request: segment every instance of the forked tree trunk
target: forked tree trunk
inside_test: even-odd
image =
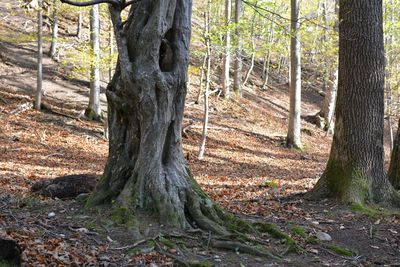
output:
[[[190,173],[182,149],[181,127],[187,86],[188,52],[190,40],[191,0],[143,0],[133,5],[126,23],[122,26],[120,12],[117,7],[110,6],[119,55],[115,74],[107,89],[109,132],[109,157],[101,181],[87,204],[98,204],[112,201],[130,210],[156,211],[162,223],[181,228],[194,226],[220,233],[227,233],[216,221],[221,220],[213,203],[200,188]]]
[[[392,151],[390,164],[388,172],[388,176],[390,181],[392,185],[395,189],[400,190],[400,127],[399,128],[398,126],[397,133],[395,138],[394,145]],[[400,119],[399,121],[399,126],[400,126]]]
[[[312,198],[334,197],[346,202],[353,202],[362,204],[368,201],[380,203],[387,205],[400,205],[400,200],[399,196],[390,184],[384,173],[383,133],[384,119],[384,56],[382,14],[382,0],[373,0],[369,1],[361,0],[340,0],[339,49],[339,83],[337,100],[335,129],[330,157],[323,175],[308,196]]]

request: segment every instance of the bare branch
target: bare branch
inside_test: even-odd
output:
[[[111,4],[115,6],[121,6],[121,2],[117,0],[94,0],[86,2],[79,2],[68,0],[59,0],[63,3],[69,4],[75,6],[81,6],[81,7],[85,6],[89,6],[98,4],[105,3]]]

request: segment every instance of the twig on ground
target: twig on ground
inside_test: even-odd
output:
[[[140,240],[131,245],[123,246],[124,247],[110,248],[113,250],[120,250],[131,249],[148,241],[151,240],[155,241],[156,239],[160,238],[161,234],[157,234],[156,236],[145,239]]]
[[[4,98],[0,97],[0,101],[4,103],[4,104],[8,104],[8,100],[7,102]]]
[[[52,153],[54,154],[50,154],[43,157],[46,159],[50,157],[57,156],[64,156],[64,154],[58,153]]]

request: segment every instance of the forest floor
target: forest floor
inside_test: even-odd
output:
[[[205,158],[201,161],[197,157],[201,134],[203,106],[194,103],[199,81],[193,76],[186,106],[184,124],[185,128],[184,151],[196,180],[215,202],[243,219],[271,222],[296,241],[300,250],[284,255],[285,262],[246,254],[215,249],[196,241],[200,237],[195,233],[185,237],[185,245],[178,246],[179,233],[168,236],[162,229],[153,239],[161,240],[170,256],[189,255],[194,259],[208,262],[214,266],[369,266],[373,265],[400,266],[400,213],[374,207],[349,207],[331,200],[312,202],[303,199],[303,194],[313,186],[323,172],[328,157],[332,137],[306,121],[302,121],[302,141],[305,149],[301,151],[285,148],[284,143],[287,126],[289,95],[288,86],[274,77],[268,90],[259,90],[257,81],[246,87],[242,99],[235,98],[225,101],[211,95],[210,130],[208,136]],[[44,101],[55,111],[38,112],[31,108],[35,83],[35,42],[25,38],[34,32],[34,20],[27,15],[8,5],[11,1],[1,1],[0,7],[0,234],[13,238],[23,247],[24,266],[173,266],[173,259],[157,252],[151,245],[143,246],[146,242],[136,243],[137,238],[128,232],[124,226],[110,219],[112,215],[100,210],[86,210],[79,201],[44,198],[31,193],[30,188],[34,182],[70,174],[86,174],[101,175],[107,157],[108,143],[102,136],[103,128],[100,123],[76,119],[85,106],[89,89],[84,82],[70,81],[60,74],[58,65],[45,57]],[[306,89],[303,93],[302,111],[304,116],[317,114],[322,97],[313,90]],[[260,237],[265,247],[275,254],[283,254],[288,244],[269,233]],[[332,241],[315,241],[322,233],[328,234]],[[164,241],[168,238],[175,241],[173,245]]]

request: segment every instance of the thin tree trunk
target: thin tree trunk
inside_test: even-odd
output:
[[[255,48],[255,41],[254,30],[256,18],[256,14],[254,13],[252,20],[251,29],[251,34],[250,32],[251,40],[251,56],[249,69],[247,71],[243,82],[243,86],[246,85],[249,79],[254,67],[255,57],[256,53]]]
[[[239,25],[242,14],[242,0],[235,0],[235,16],[236,30],[235,28],[236,42],[237,46],[236,49],[236,53],[234,69],[234,91],[238,96],[242,97],[242,44],[241,29]]]
[[[267,87],[269,78],[269,73],[271,57],[271,49],[269,46],[267,54],[265,57],[264,63],[263,66],[263,82],[262,89],[264,89]],[[273,41],[274,37],[273,36],[273,22],[271,22],[270,29],[269,28],[268,43],[271,45]]]
[[[385,72],[382,17],[382,0],[373,0],[369,1],[361,0],[340,0],[339,49],[339,82],[336,115],[335,131],[329,159],[324,173],[307,197],[318,199],[329,197],[333,197],[345,202],[363,204],[367,202],[373,202],[385,205],[400,205],[400,196],[390,184],[384,173],[384,152],[383,137],[384,115],[384,80]]]
[[[301,148],[302,146],[300,138],[301,116],[301,73],[300,50],[300,31],[299,33],[300,26],[299,17],[300,13],[299,0],[291,0],[291,31],[292,35],[291,40],[291,74],[290,91],[291,89],[290,98],[290,102],[289,123],[287,139],[287,146],[297,148]]]
[[[109,81],[110,83],[112,79],[114,62],[113,63],[114,51],[113,33],[113,28],[111,20],[110,20],[108,41],[109,45],[109,66],[108,71]]]
[[[37,85],[35,99],[35,109],[39,110],[41,109],[42,91],[42,84],[43,76],[42,72],[43,44],[42,36],[43,14],[43,10],[42,8],[43,4],[42,0],[39,0],[38,3],[38,51],[37,58],[38,62],[37,77]]]
[[[207,51],[206,56],[207,54],[206,63],[207,67],[206,72],[206,80],[204,96],[204,113],[201,144],[200,146],[198,158],[203,160],[205,151],[207,134],[208,121],[209,117],[209,102],[208,97],[210,84],[211,74],[211,51],[210,36],[210,32],[209,28],[210,22],[211,0],[208,1],[208,6],[205,18],[205,39]]]
[[[330,79],[330,85],[327,90],[324,99],[323,106],[319,114],[324,120],[324,125],[323,129],[327,131],[332,134],[333,133],[334,125],[334,114],[336,103],[337,94],[338,78],[338,71],[335,71]]]
[[[197,104],[201,101],[200,100],[203,90],[203,86],[205,71],[208,56],[208,52],[206,49],[206,53],[204,55],[203,61],[201,69],[200,79],[199,84],[199,89],[195,103]]]
[[[229,98],[230,96],[230,72],[229,74],[230,68],[230,38],[231,38],[230,34],[230,30],[231,10],[231,0],[225,0],[225,22],[226,30],[224,38],[225,48],[223,61],[222,74],[222,89],[224,98]]]
[[[76,34],[79,40],[81,38],[82,34],[83,17],[83,13],[81,10],[79,13],[78,19],[77,30],[77,34]]]
[[[100,43],[99,13],[99,5],[95,5],[91,7],[90,16],[90,23],[92,54],[92,59],[90,79],[90,88],[89,103],[88,107],[85,112],[85,116],[90,119],[96,120],[100,120],[102,116],[100,101],[100,70],[99,66],[100,62]]]
[[[56,60],[58,60],[57,42],[58,34],[58,0],[54,0],[53,9],[52,31],[52,38],[50,50],[50,57]]]

